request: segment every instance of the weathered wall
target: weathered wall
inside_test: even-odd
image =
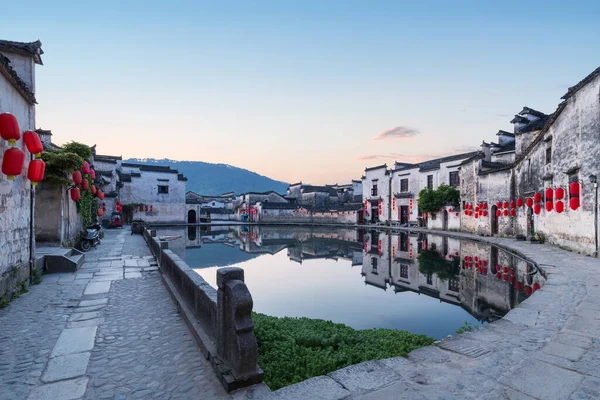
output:
[[[259,207],[259,222],[266,223],[312,223],[335,224],[356,224],[358,221],[358,216],[357,212],[348,211],[342,212],[318,212],[312,213],[302,208],[297,210],[293,209],[263,209]]]
[[[368,215],[364,216],[366,221],[372,221],[373,216],[376,222],[384,222],[388,220],[390,215],[390,175],[385,167],[365,171],[366,178],[363,182],[363,201],[369,201],[369,206]],[[378,201],[381,200],[382,206],[382,211],[380,215],[378,212]],[[372,191],[376,181],[377,183],[377,194],[373,196]]]
[[[72,246],[74,240],[82,229],[82,221],[81,217],[78,213],[76,203],[71,200],[68,192],[65,186],[59,186],[41,182],[36,189],[35,220],[35,237],[38,242],[57,243],[67,246]]]

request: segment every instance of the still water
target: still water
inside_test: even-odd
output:
[[[536,267],[510,253],[486,244],[427,234],[313,227],[249,226],[213,227],[160,230],[157,235],[176,237],[168,247],[182,258],[211,285],[216,287],[216,269],[226,266],[236,266],[244,269],[246,282],[254,300],[254,310],[268,315],[317,318],[343,323],[357,329],[380,328],[400,329],[439,338],[454,334],[466,321],[476,326],[499,319],[544,284],[545,278]]]

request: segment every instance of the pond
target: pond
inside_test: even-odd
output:
[[[216,269],[226,266],[236,266],[245,269],[245,279],[254,300],[254,311],[275,316],[305,317],[330,320],[358,329],[393,328],[426,335],[438,339],[454,334],[466,322],[476,326],[499,319],[543,285],[545,277],[535,266],[509,252],[487,244],[431,234],[420,234],[403,231],[372,231],[315,227],[253,226],[213,226],[158,230],[158,236],[177,236],[169,244],[169,248],[182,258],[211,285],[216,287]]]

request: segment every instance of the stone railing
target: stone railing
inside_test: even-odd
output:
[[[222,268],[217,271],[217,290],[212,287],[177,255],[168,249],[168,243],[157,239],[155,231],[144,230],[143,235],[152,251],[157,258],[165,284],[179,307],[184,318],[188,324],[205,357],[210,361],[225,389],[229,391],[263,382],[263,373],[257,363],[258,357],[258,348],[251,316],[253,301],[249,291],[244,282],[244,271],[240,268]]]

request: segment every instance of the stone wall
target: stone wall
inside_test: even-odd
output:
[[[82,221],[81,217],[78,213],[76,204],[71,199],[66,187],[41,182],[36,189],[35,220],[35,237],[38,242],[46,242],[63,244],[67,246],[72,246],[75,239],[82,229]]]

